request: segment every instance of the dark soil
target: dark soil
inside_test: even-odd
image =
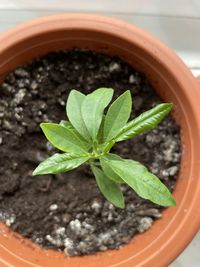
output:
[[[0,150],[0,218],[14,230],[44,247],[62,250],[68,255],[83,255],[120,247],[123,244],[128,243],[133,236],[148,229],[156,218],[160,218],[162,209],[156,205],[141,199],[131,190],[125,186],[122,187],[126,201],[126,208],[122,210],[115,207],[104,199],[98,189],[94,179],[85,165],[76,170],[63,174],[32,177],[31,173],[38,163],[55,152],[51,145],[47,142],[39,127],[39,123],[49,121],[58,122],[65,117],[65,103],[70,90],[75,89],[88,93],[99,87],[111,87],[115,89],[115,98],[126,89],[131,89],[133,104],[132,116],[135,116],[161,102],[144,76],[119,59],[86,51],[73,50],[66,52],[52,53],[27,65],[21,67],[9,74],[0,89]],[[158,127],[147,134],[144,134],[126,142],[122,142],[115,146],[114,151],[124,157],[134,159],[143,163],[155,174],[173,191],[180,163],[180,139],[179,128],[169,115]]]

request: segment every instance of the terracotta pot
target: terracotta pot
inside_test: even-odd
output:
[[[187,68],[174,53],[154,38],[143,31],[124,22],[109,18],[92,15],[71,14],[54,16],[38,19],[17,27],[2,35],[0,39],[0,76],[1,82],[7,73],[18,66],[48,52],[75,47],[91,49],[117,55],[129,63],[135,68],[146,75],[161,97],[166,101],[172,101],[175,105],[174,116],[181,126],[182,146],[183,151],[180,174],[174,194],[177,201],[177,206],[166,209],[163,214],[163,218],[155,222],[152,228],[148,231],[135,237],[131,243],[116,251],[110,251],[99,253],[94,256],[67,258],[61,253],[42,249],[9,230],[1,223],[0,228],[0,258],[1,266],[11,266],[20,267],[34,266],[53,267],[57,266],[80,267],[115,267],[119,266],[128,267],[138,266],[143,267],[168,266],[186,246],[190,242],[200,226],[200,165],[200,108],[199,104],[200,98],[199,84]]]

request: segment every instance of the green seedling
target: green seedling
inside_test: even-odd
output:
[[[57,153],[43,161],[34,171],[32,175],[55,174],[62,172],[67,172],[76,168],[82,164],[89,164],[94,175],[98,186],[105,198],[117,207],[124,208],[125,204],[123,195],[120,189],[120,184],[126,183],[129,186],[141,197],[162,206],[175,206],[175,200],[166,186],[162,183],[158,177],[148,171],[146,167],[136,161],[128,159],[124,159],[117,155],[109,152],[115,143],[129,139],[135,136],[152,129],[172,110],[172,103],[166,103],[160,104],[145,112],[132,120],[128,121],[132,108],[132,101],[129,89],[121,95],[110,105],[106,114],[104,111],[109,104],[113,96],[113,89],[107,88],[100,88],[87,95],[75,90],[71,91],[68,98],[66,108],[66,112],[68,120],[62,121],[58,124],[54,123],[41,123],[40,126],[49,142],[55,147],[65,153]]]

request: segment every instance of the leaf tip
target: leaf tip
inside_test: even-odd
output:
[[[128,89],[123,93],[130,95],[131,97],[131,93],[130,89]]]
[[[166,103],[168,104],[168,107],[171,111],[173,107],[173,103],[169,102],[170,103]]]
[[[172,194],[170,192],[171,195],[167,202],[166,201],[165,205],[162,205],[166,207],[170,207],[174,206],[175,208],[176,204],[176,201]]]
[[[128,89],[122,94],[126,97],[126,101],[129,101],[129,104],[132,105],[132,100],[131,91]]]
[[[161,104],[167,113],[169,113],[173,108],[173,103],[169,102],[167,103],[165,103]]]
[[[114,91],[114,89],[109,87],[101,87],[99,88],[92,92],[92,93],[97,92],[95,93],[102,91],[109,93],[111,95],[113,95]]]
[[[174,197],[172,195],[171,202],[171,206],[175,206],[174,207],[176,206],[176,201]]]
[[[70,93],[68,94],[70,95],[77,94],[85,96],[83,93],[75,89],[71,89]]]
[[[124,200],[122,204],[121,202],[118,206],[118,208],[123,209],[125,208],[125,204]]]
[[[41,163],[33,170],[32,175],[32,176],[43,175],[41,174],[46,174],[48,173],[44,172],[43,171],[41,168],[42,163]]]
[[[44,122],[40,123],[40,128],[43,130],[45,127],[47,123],[42,123]]]
[[[32,176],[40,175],[39,174],[39,173],[37,169],[37,168],[32,172]]]

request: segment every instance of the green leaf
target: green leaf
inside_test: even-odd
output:
[[[120,176],[114,172],[110,166],[109,167],[108,161],[105,160],[103,156],[101,159],[100,157],[100,163],[103,170],[107,177],[117,183],[124,183],[124,180],[120,178]],[[108,157],[106,158],[109,158],[115,160],[115,157],[112,158],[112,156],[110,153],[109,156],[107,155]]]
[[[96,140],[100,125],[102,121],[103,113],[104,110],[111,100],[113,95],[113,89],[104,88],[100,88],[89,94],[85,97],[83,101],[81,110],[83,119],[89,133],[93,140]]]
[[[65,120],[61,120],[59,124],[60,125],[67,128],[71,130],[75,130],[75,129],[70,122]]]
[[[122,208],[124,208],[125,204],[124,203],[124,198],[122,193],[118,185],[118,184],[111,180],[107,177],[106,176],[102,170],[97,167],[93,165],[91,167],[96,179],[97,184],[101,192],[107,200],[117,207]]]
[[[66,152],[79,153],[83,153],[87,152],[88,148],[87,144],[82,140],[71,130],[63,126],[57,124],[51,123],[41,123],[40,126],[42,129],[46,137],[49,141],[54,146],[60,150]]]
[[[103,141],[103,137],[104,127],[105,119],[105,115],[103,115],[99,130],[97,137],[98,143],[100,143],[100,145]]]
[[[115,144],[115,140],[112,140],[108,142],[101,145],[101,148],[104,154],[108,153],[114,145]]]
[[[130,116],[131,111],[132,107],[132,102],[131,95],[129,90],[125,92],[119,97],[115,100],[109,108],[105,118],[104,129],[104,140],[105,142],[110,140],[118,134],[121,129],[127,122]]]
[[[79,137],[81,139],[87,143],[89,142],[87,141],[85,141],[87,140],[83,138],[79,133],[73,126],[70,122],[65,120],[61,120],[59,124],[60,125],[66,128],[71,131],[73,131],[73,133]]]
[[[167,187],[160,181],[158,177],[148,171],[143,165],[138,162],[131,160],[123,160],[125,159],[116,160],[118,159],[112,160],[108,158],[104,158],[107,160],[107,165],[109,165],[112,170],[123,179],[125,183],[126,183],[141,197],[149,200],[159,205],[164,206],[175,206],[175,201],[173,197]]]
[[[89,149],[92,145],[82,136],[80,134],[73,126],[70,122],[65,120],[61,120],[59,124],[60,125],[72,131],[73,131],[73,132],[77,137],[83,141],[88,148]]]
[[[162,103],[164,104],[160,104],[153,108],[143,113],[125,125],[115,139],[117,142],[129,139],[146,131],[154,128],[157,124],[161,122],[164,118],[171,110],[173,106],[173,104],[169,103]]]
[[[87,140],[91,139],[90,138],[90,136],[87,130],[86,126],[82,117],[81,110],[82,103],[86,96],[80,92],[76,90],[72,90],[69,95],[66,106],[66,112],[69,119],[69,120],[75,129]]]
[[[66,153],[62,154],[59,154],[57,153],[52,156],[48,158],[38,165],[38,167],[34,170],[33,175],[50,174],[56,174],[62,172],[66,172],[75,168],[76,168],[85,162],[89,159],[89,155],[79,155]]]

